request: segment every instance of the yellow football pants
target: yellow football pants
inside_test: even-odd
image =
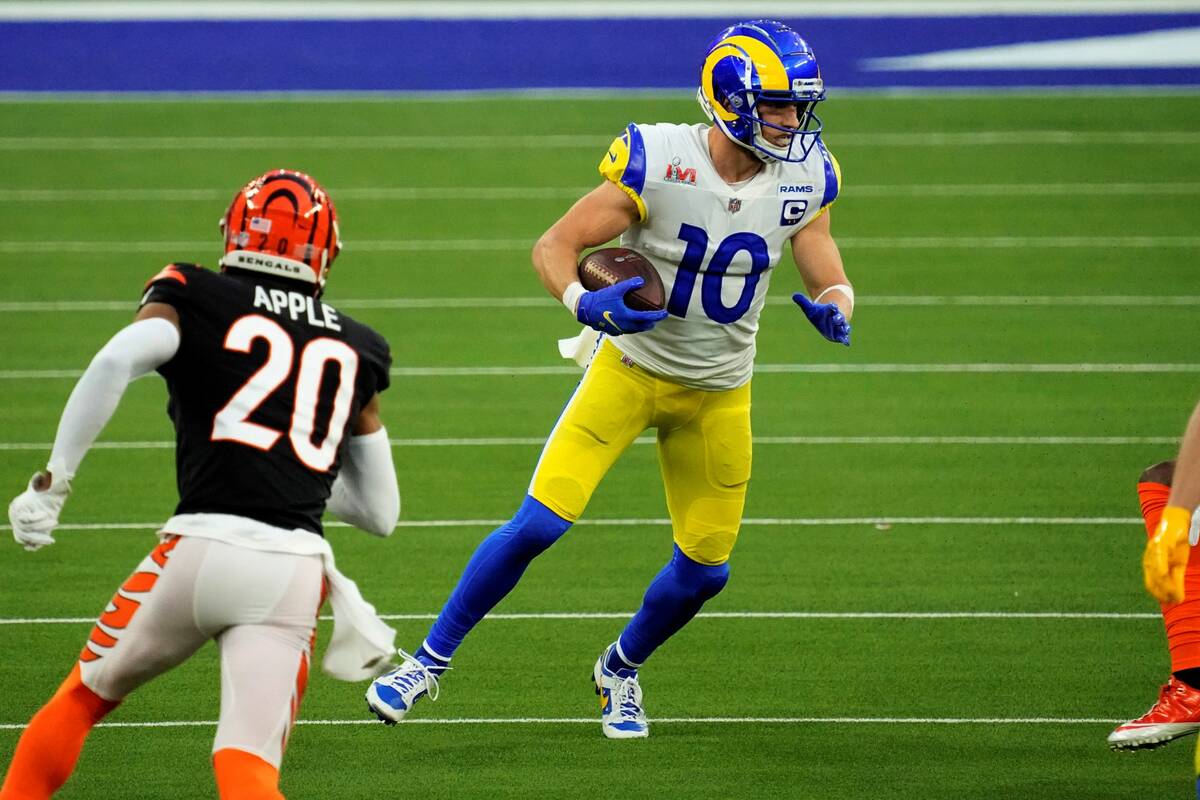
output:
[[[583,512],[596,486],[621,454],[646,428],[658,428],[657,446],[675,544],[690,558],[702,564],[719,565],[729,559],[740,526],[751,467],[750,383],[729,391],[706,391],[688,388],[655,376],[631,363],[624,363],[617,347],[605,340],[550,435],[534,473],[528,494],[573,523]]]

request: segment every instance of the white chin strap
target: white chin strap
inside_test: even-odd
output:
[[[761,125],[756,121],[754,142],[762,149],[749,148],[765,161],[776,160],[784,160],[790,157],[796,134],[793,134],[787,146],[778,146],[774,144],[763,135]]]
[[[313,284],[318,284],[318,277],[310,266],[300,261],[254,251],[235,250],[227,253],[222,257],[219,263],[223,267],[240,269],[268,274],[302,281]]]

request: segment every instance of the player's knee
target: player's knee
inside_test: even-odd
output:
[[[678,584],[684,587],[698,599],[704,601],[712,598],[722,591],[729,579],[730,569],[728,561],[715,565],[705,564],[691,559],[676,546],[675,553],[672,560],[672,568],[676,575]]]
[[[1169,460],[1150,466],[1144,470],[1139,478],[1139,483],[1156,483],[1168,486],[1172,485],[1173,474],[1175,469],[1175,460]]]
[[[505,533],[530,556],[539,554],[556,542],[571,526],[571,522],[559,516],[533,497],[527,495],[519,510],[505,527]]]

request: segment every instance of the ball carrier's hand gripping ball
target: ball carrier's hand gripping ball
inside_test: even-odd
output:
[[[581,260],[578,267],[579,279],[584,288],[589,291],[603,289],[632,278],[642,278],[642,285],[627,292],[624,296],[625,305],[639,311],[657,311],[665,308],[665,288],[657,271],[649,261],[637,251],[621,247],[609,247],[592,251]]]
[[[578,266],[578,276],[585,291],[579,298],[575,311],[577,320],[602,333],[613,335],[643,332],[652,328],[667,316],[665,309],[665,290],[656,269],[644,256],[631,249],[616,247],[593,251],[583,258]]]

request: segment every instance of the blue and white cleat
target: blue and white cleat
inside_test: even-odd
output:
[[[625,670],[611,671],[605,665],[608,654],[613,645],[609,645],[596,663],[593,673],[596,694],[600,697],[602,729],[605,736],[612,739],[643,738],[649,735],[648,725],[642,704],[642,691],[638,681],[636,671]]]
[[[436,673],[416,658],[400,649],[397,654],[402,658],[402,664],[396,669],[375,679],[366,692],[366,700],[369,710],[387,725],[394,725],[403,719],[418,699],[427,694],[431,700],[437,700],[439,693],[439,681]]]

